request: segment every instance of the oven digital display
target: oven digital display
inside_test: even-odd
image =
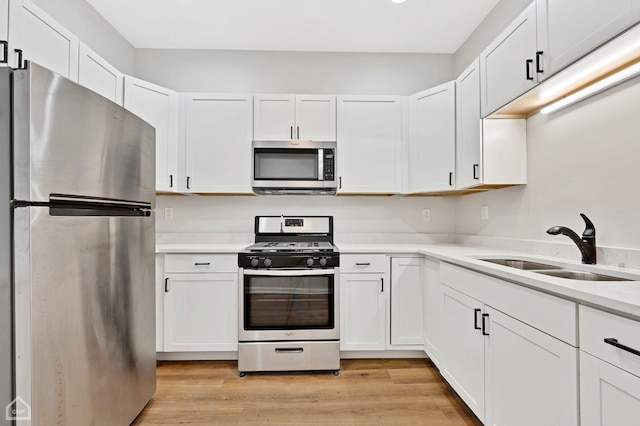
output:
[[[288,227],[303,227],[304,225],[304,219],[300,218],[286,218],[285,221],[285,226]]]

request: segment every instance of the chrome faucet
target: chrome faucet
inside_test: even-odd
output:
[[[568,228],[563,226],[556,226],[549,228],[546,232],[549,234],[554,235],[563,234],[570,238],[576,244],[582,255],[582,263],[587,264],[596,264],[596,233],[594,225],[584,214],[580,213],[580,215],[585,222],[586,226],[581,238],[575,232]]]

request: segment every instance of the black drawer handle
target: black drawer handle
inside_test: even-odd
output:
[[[303,348],[275,348],[275,352],[278,353],[301,353],[303,352]]]
[[[489,314],[485,313],[483,313],[482,316],[482,335],[487,336],[489,336],[489,333],[487,332],[486,325],[486,320],[489,316]]]
[[[357,261],[356,266],[370,266],[371,264],[370,262],[362,263],[358,263]]]
[[[208,266],[212,263],[208,262],[197,262],[196,261],[195,266]]]
[[[604,342],[618,348],[631,353],[635,355],[640,356],[640,351],[629,347],[622,344],[618,343],[618,340],[614,338],[606,338],[605,337]]]
[[[481,309],[474,309],[474,329],[479,330],[482,328],[478,325],[478,313],[481,312]]]

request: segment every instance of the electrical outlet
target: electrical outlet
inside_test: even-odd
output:
[[[424,221],[430,221],[430,209],[426,208],[422,210],[422,216]]]
[[[489,209],[488,205],[483,205],[481,209],[481,214],[482,220],[488,220],[489,218]]]
[[[168,207],[164,209],[164,219],[167,220],[172,220],[173,218],[173,208]]]

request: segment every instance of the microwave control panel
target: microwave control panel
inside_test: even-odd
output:
[[[335,180],[335,169],[334,154],[334,150],[325,150],[324,161],[324,180],[331,181]]]

